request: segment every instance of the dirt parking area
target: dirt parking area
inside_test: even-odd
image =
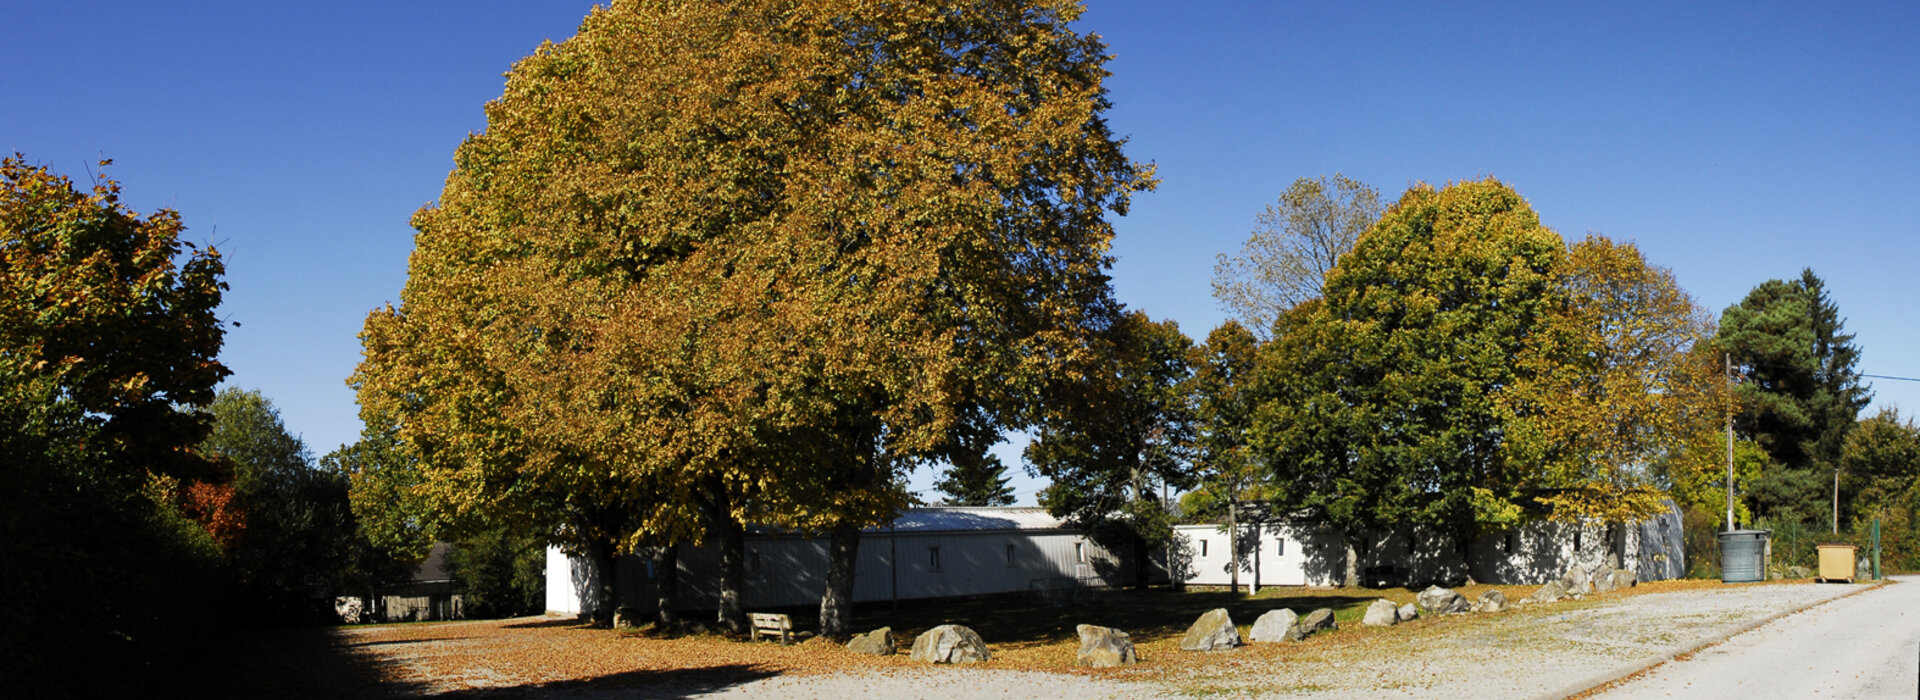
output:
[[[1214,696],[1349,698],[1558,697],[1601,682],[1623,667],[1688,648],[1751,624],[1864,588],[1799,582],[1726,586],[1715,582],[1661,582],[1618,593],[1497,613],[1428,618],[1384,629],[1358,625],[1357,611],[1375,596],[1405,603],[1413,591],[1281,591],[1251,600],[1222,593],[1148,592],[1059,609],[1005,600],[860,613],[862,630],[898,617],[903,648],[919,630],[945,620],[976,625],[995,653],[993,661],[968,668],[928,667],[901,656],[869,658],[817,639],[789,646],[706,635],[670,636],[584,627],[569,620],[539,618],[281,631],[237,639],[234,653],[245,661],[169,694],[196,697],[466,697],[509,698],[849,697],[1009,697],[1076,698]],[[1229,652],[1178,652],[1178,635],[1198,612],[1225,602],[1244,631],[1259,611],[1285,606],[1301,612],[1324,605],[1342,611],[1341,629],[1299,643],[1247,645]],[[1115,625],[1133,633],[1142,663],[1123,669],[1099,671],[1072,668],[1074,620]]]

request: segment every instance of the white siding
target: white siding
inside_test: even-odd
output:
[[[1604,525],[1534,521],[1508,531],[1490,534],[1471,543],[1464,558],[1447,538],[1425,528],[1405,528],[1366,536],[1357,551],[1359,568],[1392,567],[1402,584],[1459,581],[1469,576],[1487,583],[1538,584],[1558,577],[1574,566],[1592,567],[1615,555],[1644,582],[1684,576],[1685,564],[1679,510],[1669,504],[1669,511],[1643,522],[1613,528],[1614,540]],[[1338,585],[1344,576],[1345,544],[1330,529],[1293,524],[1243,525],[1241,585]],[[1177,526],[1178,547],[1184,547],[1184,581],[1199,585],[1229,585],[1227,538],[1223,525]]]
[[[1314,528],[1272,523],[1260,525],[1241,525],[1238,539],[1241,555],[1240,585],[1270,586],[1281,585],[1333,585],[1337,580],[1328,558],[1332,554],[1344,557],[1336,539],[1332,541]],[[1187,525],[1176,527],[1176,551],[1184,547],[1184,567],[1178,567],[1187,583],[1198,585],[1228,585],[1232,582],[1229,538],[1224,525]]]
[[[545,606],[548,613],[577,616],[582,614],[580,587],[576,586],[574,575],[577,564],[562,553],[558,547],[549,546],[546,550],[546,565]]]
[[[1119,585],[1130,572],[1119,557],[1071,531],[1018,531],[992,532],[905,533],[869,532],[862,535],[855,571],[854,601],[867,602],[1024,592],[1040,586],[1061,587],[1067,579],[1078,585]],[[750,535],[746,541],[748,571],[745,606],[766,608],[795,607],[817,604],[824,589],[827,563],[827,540]],[[680,585],[684,605],[695,610],[711,606],[717,595],[718,552],[714,547],[682,548]],[[1088,562],[1074,560],[1076,543],[1084,544]],[[932,549],[939,548],[939,568],[933,568]],[[1014,547],[1014,563],[1007,563],[1007,546]],[[759,571],[752,570],[757,557]]]

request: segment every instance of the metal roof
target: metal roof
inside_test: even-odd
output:
[[[1037,507],[964,507],[944,506],[905,509],[890,527],[884,525],[866,529],[870,533],[898,532],[903,533],[1029,530],[1054,530],[1068,528],[1066,523],[1048,514],[1045,509]]]

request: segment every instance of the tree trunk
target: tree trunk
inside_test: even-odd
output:
[[[1838,512],[1840,472],[1837,468],[1834,473],[1833,501],[1832,518],[1832,533],[1838,535]]]
[[[845,642],[850,636],[857,559],[860,540],[860,528],[842,523],[829,532],[829,557],[826,585],[820,602],[819,615],[821,636],[837,643]]]
[[[1240,552],[1238,544],[1237,512],[1235,500],[1230,494],[1228,502],[1227,532],[1230,555],[1230,590],[1237,594],[1239,590],[1239,576],[1241,564]]]
[[[744,605],[744,527],[727,513],[723,513],[714,519],[715,533],[719,545],[720,587],[717,603],[717,623],[720,628],[731,634],[744,634],[747,629]]]
[[[596,584],[590,591],[591,600],[581,602],[595,625],[611,625],[618,601],[617,596],[618,563],[615,545],[607,538],[591,538],[587,547],[587,553]]]
[[[1343,532],[1342,540],[1344,547],[1345,558],[1344,577],[1344,584],[1349,587],[1357,587],[1363,584],[1359,579],[1359,557],[1356,545],[1356,537]]]
[[[1132,566],[1134,573],[1134,586],[1136,590],[1145,591],[1150,588],[1150,564],[1151,550],[1145,538],[1140,536],[1136,533],[1132,538],[1132,547],[1133,551]]]
[[[657,627],[665,631],[678,626],[677,599],[678,577],[677,573],[678,543],[661,546],[654,552],[654,564],[656,579],[656,601],[655,622]]]

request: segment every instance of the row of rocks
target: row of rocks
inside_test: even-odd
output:
[[[1572,567],[1560,577],[1543,585],[1522,602],[1527,603],[1548,603],[1570,598],[1578,599],[1590,594],[1605,593],[1637,586],[1637,576],[1633,571],[1615,567],[1609,561],[1590,568]]]
[[[1289,609],[1281,608],[1268,611],[1257,618],[1249,632],[1247,640],[1260,643],[1300,641],[1316,633],[1337,629],[1333,611],[1328,608],[1321,608],[1301,616]],[[1242,639],[1227,610],[1220,608],[1206,612],[1191,626],[1183,637],[1180,646],[1183,651],[1224,651],[1242,645]]]
[[[909,659],[931,663],[972,663],[988,661],[991,655],[984,641],[976,632],[965,626],[950,624],[932,628],[915,638]],[[879,656],[896,654],[897,641],[890,627],[882,627],[865,634],[855,635],[846,645],[848,650],[858,653]]]
[[[1486,590],[1473,603],[1453,589],[1433,585],[1416,596],[1416,602],[1397,606],[1387,599],[1377,599],[1368,606],[1361,623],[1370,626],[1388,626],[1416,619],[1422,614],[1494,613],[1510,608],[1508,598],[1499,590]],[[991,657],[983,638],[966,626],[947,624],[929,630],[915,638],[909,658],[930,663],[972,663],[988,661]],[[1337,627],[1332,608],[1319,608],[1302,617],[1286,607],[1262,613],[1247,634],[1251,642],[1294,642]],[[1524,602],[1547,602],[1633,586],[1637,582],[1632,572],[1603,565],[1590,569],[1573,568],[1560,578],[1544,585]],[[1076,655],[1076,665],[1104,669],[1138,662],[1129,634],[1118,629],[1083,624],[1076,627],[1081,643]],[[1208,610],[1190,626],[1179,644],[1183,651],[1224,651],[1242,645],[1242,639],[1226,608]],[[893,655],[897,646],[891,628],[883,627],[855,637],[846,645],[850,651],[873,655]]]
[[[986,662],[992,657],[983,639],[974,630],[961,625],[947,624],[930,629],[915,639],[909,656],[911,660],[937,664],[956,664]],[[1137,657],[1129,635],[1117,629],[1083,624],[1076,628],[1082,642],[1076,656],[1076,665],[1105,668],[1137,663]],[[880,656],[895,654],[897,642],[890,627],[883,627],[864,634],[856,635],[846,645],[849,650],[858,653]]]

